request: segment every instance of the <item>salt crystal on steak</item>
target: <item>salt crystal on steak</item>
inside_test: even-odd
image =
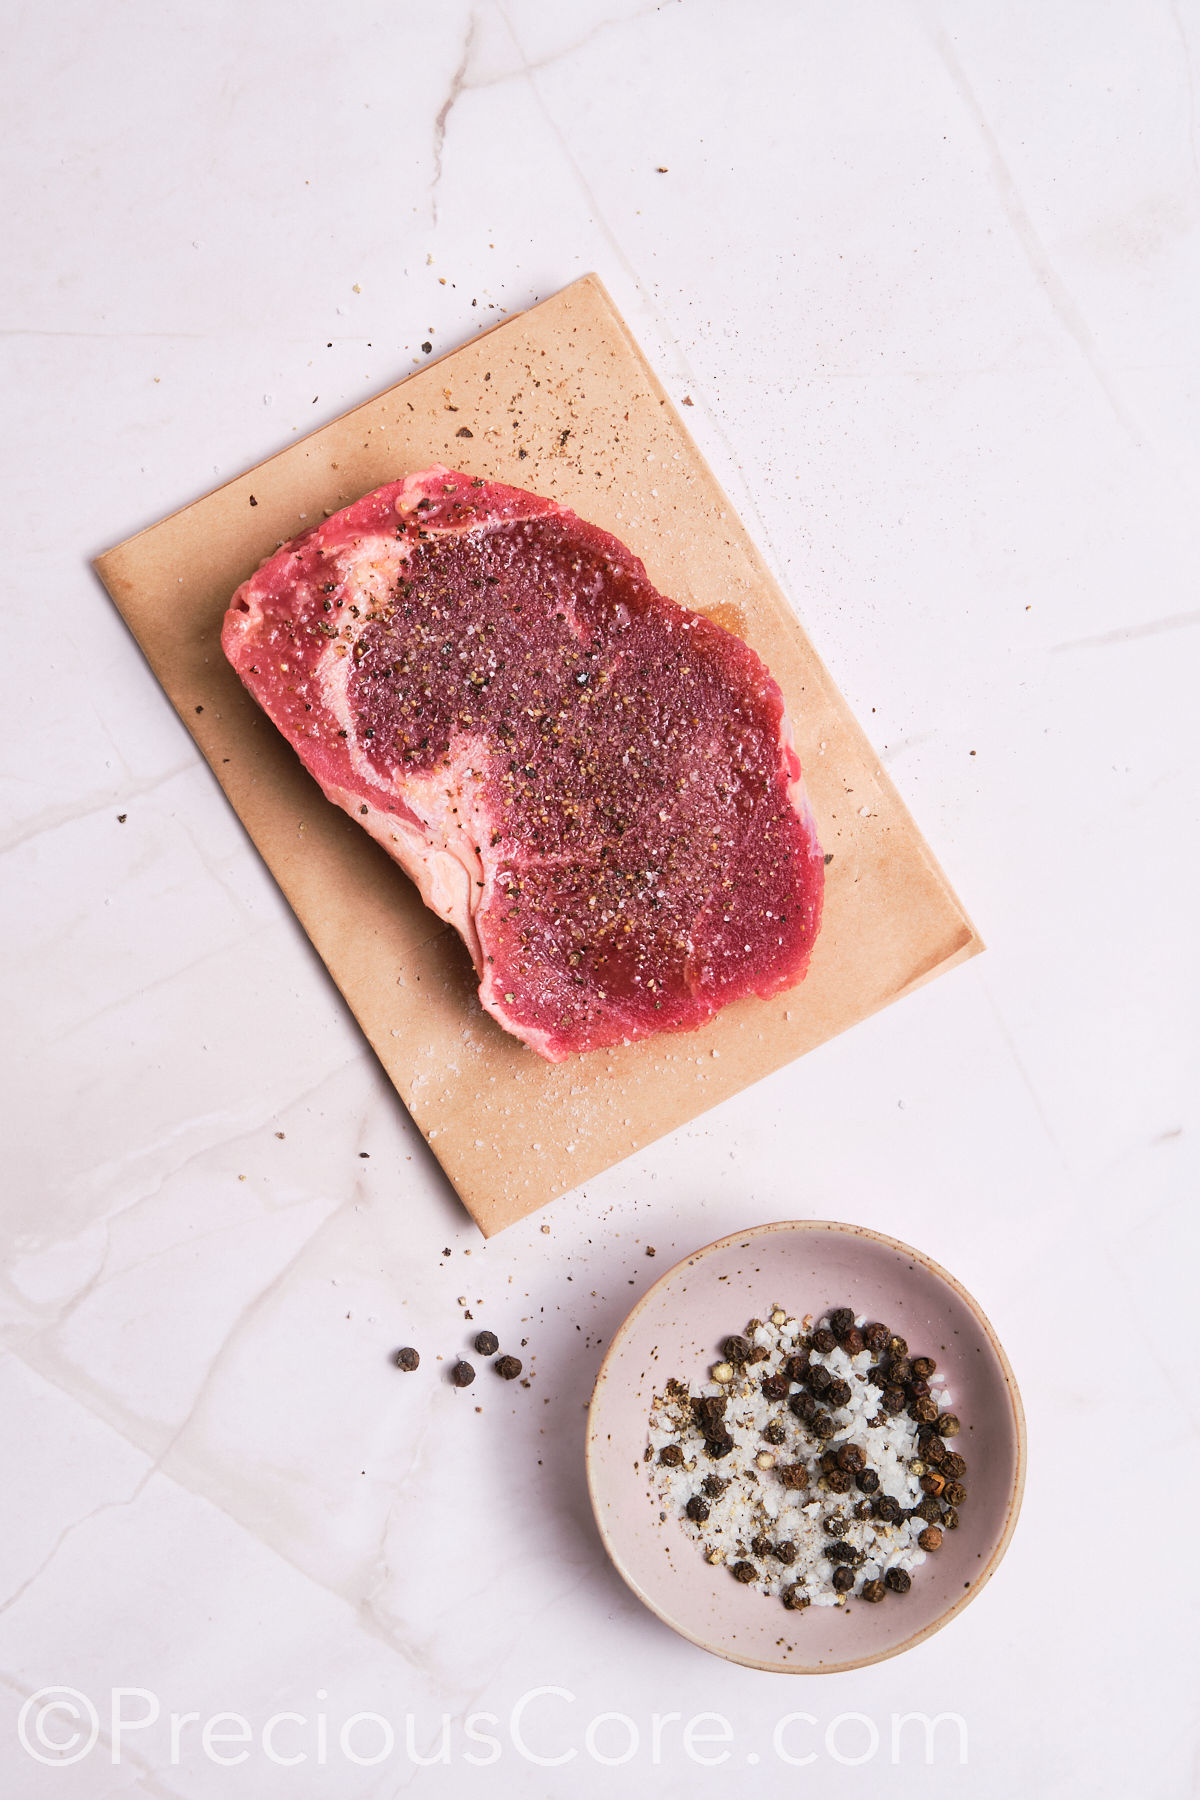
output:
[[[235,594],[223,626],[222,647],[241,679],[323,788],[408,872],[431,909],[459,931],[477,967],[480,1003],[502,1026],[548,1060],[704,1023],[725,1004],[749,994],[769,997],[803,978],[820,921],[824,869],[779,688],[755,652],[728,631],[656,592],[640,560],[616,539],[549,499],[437,467],[384,486],[282,546]]]

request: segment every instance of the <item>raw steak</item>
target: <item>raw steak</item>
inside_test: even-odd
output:
[[[704,1023],[724,1004],[750,993],[768,997],[802,978],[820,922],[824,870],[778,686],[755,653],[734,635],[657,593],[639,560],[616,539],[547,498],[436,467],[381,488],[281,547],[236,594],[224,622],[223,647],[236,671],[330,798],[351,813],[415,881],[428,907],[459,930],[475,962],[483,1008],[547,1060]]]

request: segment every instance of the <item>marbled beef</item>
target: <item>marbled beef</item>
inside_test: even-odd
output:
[[[475,962],[482,1006],[506,1029],[548,1059],[702,1024],[731,999],[775,994],[803,977],[820,920],[824,871],[779,688],[756,654],[734,635],[656,592],[640,560],[615,538],[546,498],[435,467],[379,489],[281,547],[236,593],[225,621],[222,644],[233,667],[333,802],[347,809],[412,877],[429,907],[458,930]]]

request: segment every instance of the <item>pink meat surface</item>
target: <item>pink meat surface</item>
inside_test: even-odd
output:
[[[292,745],[327,796],[354,816],[415,881],[427,905],[459,931],[476,965],[481,1005],[506,1029],[548,1060],[702,1024],[726,1003],[747,995],[770,996],[802,979],[820,923],[824,869],[779,689],[759,657],[736,636],[656,592],[640,560],[615,538],[547,498],[436,467],[382,487],[281,547],[235,594],[224,623],[222,648],[252,695]]]

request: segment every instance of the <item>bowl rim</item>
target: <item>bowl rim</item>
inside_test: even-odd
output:
[[[1027,1457],[1027,1431],[1023,1405],[1013,1368],[990,1321],[969,1291],[939,1262],[900,1239],[865,1226],[838,1220],[777,1220],[726,1234],[681,1258],[669,1268],[639,1298],[615,1332],[597,1373],[588,1407],[585,1458],[588,1493],[597,1530],[608,1557],[629,1588],[645,1606],[678,1635],[704,1650],[745,1667],[773,1673],[812,1675],[844,1673],[890,1659],[921,1644],[957,1616],[987,1585],[1007,1550],[1014,1532],[1023,1499]],[[1000,1365],[1012,1411],[1015,1434],[1015,1467],[1003,1530],[986,1563],[967,1590],[935,1620],[902,1641],[868,1655],[817,1665],[763,1660],[715,1643],[681,1626],[647,1593],[625,1564],[602,1518],[598,1495],[596,1406],[610,1374],[609,1366],[627,1332],[650,1299],[684,1267],[690,1267],[712,1253],[766,1235],[804,1231],[828,1233],[870,1240],[922,1265],[960,1298],[977,1322]]]

